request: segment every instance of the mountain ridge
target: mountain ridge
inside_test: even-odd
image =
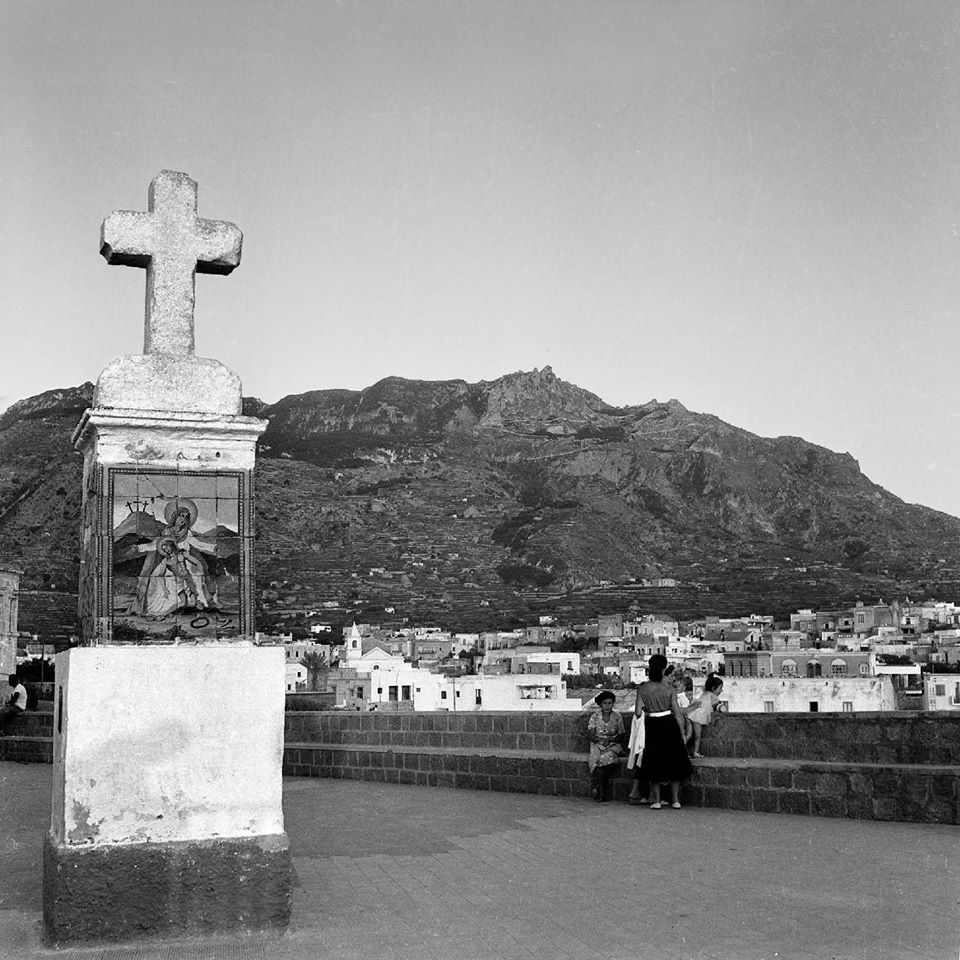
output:
[[[782,613],[791,607],[910,593],[951,594],[960,584],[960,519],[901,500],[864,476],[855,458],[791,436],[764,438],[708,414],[691,412],[676,398],[619,408],[559,377],[548,366],[487,381],[383,379],[362,390],[318,390],[284,397],[273,404],[245,397],[244,413],[270,419],[261,441],[257,469],[259,612],[262,627],[305,624],[310,610],[330,609],[329,619],[406,617],[464,627],[505,625],[549,611],[584,618],[602,609],[651,608],[679,614],[745,612],[740,606],[764,603]],[[61,633],[70,621],[69,594],[76,589],[76,544],[79,526],[79,461],[69,444],[70,433],[93,395],[90,383],[18,401],[0,416],[0,557],[25,565],[22,624],[53,622],[39,611],[44,594],[65,593],[56,618]]]

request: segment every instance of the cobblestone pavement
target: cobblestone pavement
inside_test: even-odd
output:
[[[54,960],[378,960],[505,960],[509,958],[636,960],[894,960],[957,960],[960,941],[960,831],[951,826],[868,822],[703,809],[660,810],[550,797],[325,780],[286,779],[283,800],[296,875],[291,928],[284,934],[50,951],[41,944],[41,845],[49,810],[50,766],[0,763],[0,957]]]

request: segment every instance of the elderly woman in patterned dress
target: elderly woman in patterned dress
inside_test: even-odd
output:
[[[625,729],[621,715],[613,709],[615,695],[610,691],[603,691],[594,698],[600,709],[591,714],[588,722],[587,735],[590,745],[588,764],[591,774],[591,795],[596,802],[609,802],[612,798],[613,781],[619,770],[619,762],[622,749],[619,742],[625,733]]]

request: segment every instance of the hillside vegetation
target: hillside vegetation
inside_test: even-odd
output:
[[[243,410],[271,421],[260,446],[256,481],[259,626],[295,624],[325,603],[327,621],[409,619],[468,629],[509,625],[549,611],[578,620],[608,609],[661,610],[683,616],[768,612],[896,596],[956,596],[960,585],[960,520],[897,498],[863,476],[855,459],[792,437],[762,438],[672,401],[619,409],[559,378],[548,367],[479,383],[410,381],[392,376],[362,391],[317,390],[268,405],[251,397]],[[0,559],[20,561],[25,569],[20,628],[69,635],[75,617],[81,464],[69,436],[92,393],[87,384],[20,401],[0,417]]]

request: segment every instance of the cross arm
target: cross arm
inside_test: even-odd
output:
[[[108,263],[144,267],[148,265],[152,253],[153,243],[150,215],[134,211],[115,211],[101,224],[100,252]]]
[[[196,222],[196,253],[198,273],[228,275],[240,263],[242,248],[242,232],[235,224],[225,221],[217,221],[198,218]]]

